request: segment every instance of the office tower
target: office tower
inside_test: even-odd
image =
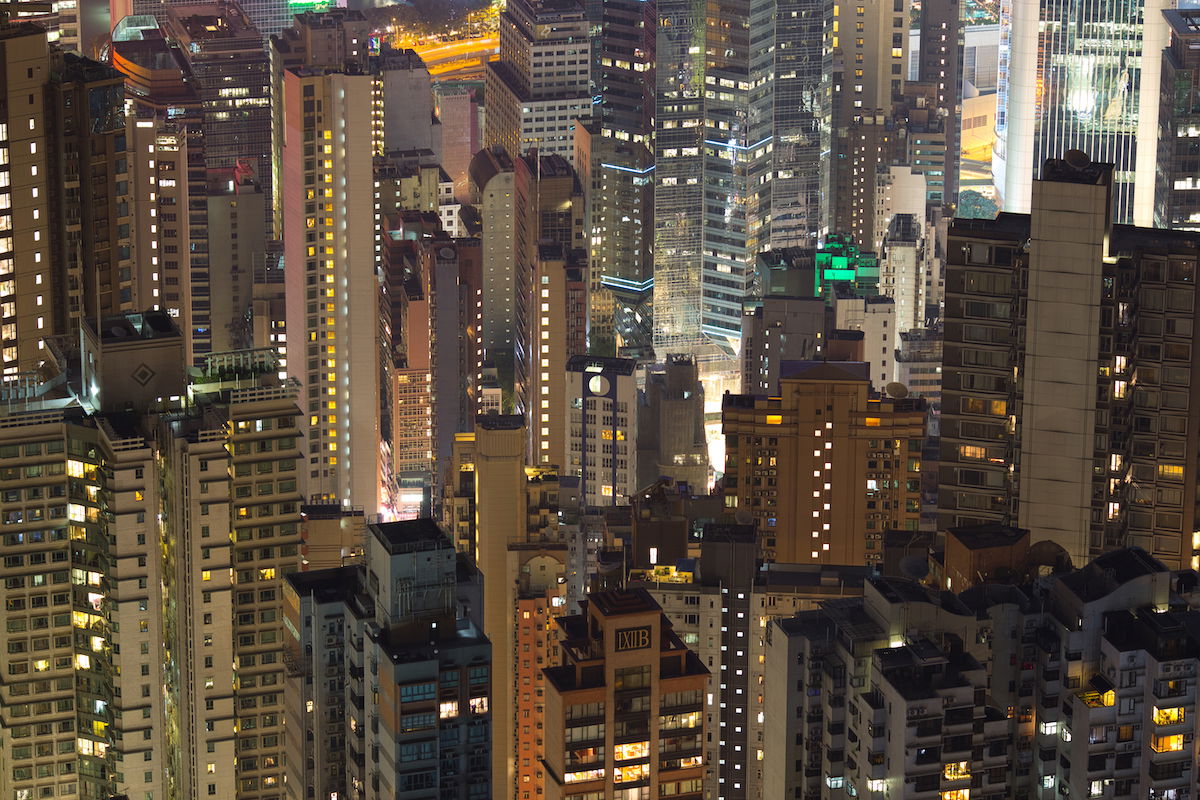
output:
[[[535,464],[562,466],[568,464],[569,421],[562,415],[567,407],[567,363],[570,358],[587,353],[588,277],[587,254],[582,250],[568,250],[561,244],[538,245],[534,268],[535,303],[532,341],[536,351],[536,364],[531,373],[531,400],[529,412],[530,452]]]
[[[586,507],[623,506],[636,491],[637,468],[636,461],[638,421],[638,403],[634,361],[627,359],[592,356],[573,356],[566,363],[567,380],[566,403],[562,410],[570,427],[567,440],[568,463],[563,466],[562,473],[580,478],[580,500]]]
[[[127,194],[117,192],[127,186],[125,126],[120,75],[102,65],[71,53],[51,52],[43,29],[32,24],[12,22],[0,27],[0,41],[7,92],[1,133],[8,144],[11,184],[0,193],[0,206],[9,233],[0,239],[0,316],[4,331],[0,361],[5,377],[34,370],[46,359],[45,338],[64,333],[78,333],[80,323],[132,307],[132,283]]]
[[[1006,212],[1030,213],[1033,182],[1042,163],[1073,149],[1085,152],[1095,161],[1114,164],[1113,213],[1115,222],[1145,226],[1153,224],[1162,51],[1168,43],[1168,28],[1160,15],[1169,4],[1153,0],[1115,7],[1046,5],[1033,0],[1018,0],[1001,8],[1000,61],[993,173]],[[1098,25],[1106,32],[1097,39],[1089,34]]]
[[[672,483],[683,482],[698,492],[705,492],[710,480],[708,448],[704,433],[704,388],[699,379],[698,367],[693,357],[668,355],[664,364],[645,367],[645,390],[639,395],[636,484],[639,488],[648,486],[663,478]]]
[[[1115,192],[1111,165],[1089,163],[1079,152],[1048,162],[1035,188],[1031,215],[1002,215],[994,221],[955,221],[948,241],[939,528],[1007,519],[1030,531],[1034,541],[1054,540],[1079,564],[1091,554],[1126,544],[1139,545],[1168,565],[1192,564],[1193,505],[1187,498],[1195,479],[1188,459],[1194,428],[1187,423],[1194,370],[1194,241],[1186,234],[1113,225],[1109,219]],[[1018,347],[1012,350],[1012,330],[1024,331]]]
[[[587,121],[592,115],[592,95],[589,84],[591,57],[588,25],[583,6],[578,0],[515,0],[500,13],[500,59],[487,65],[485,89],[486,107],[484,145],[489,148],[500,147],[515,157],[535,150],[545,155],[560,155],[570,161],[573,157],[574,128],[577,120]]]
[[[94,322],[109,314],[132,310],[133,295],[126,136],[123,97],[123,76],[116,70],[68,52],[51,55],[54,73],[46,87],[47,112],[52,126],[50,136],[43,142],[52,176],[49,194],[62,211],[52,216],[56,228],[50,235],[52,258],[64,272],[53,281],[62,295],[54,305],[60,331],[74,333],[85,318]],[[32,242],[15,241],[18,248],[40,249],[39,238],[35,232]],[[29,155],[36,158],[37,144],[30,141]],[[23,206],[24,200],[18,191],[16,199]],[[36,166],[31,166],[31,176],[36,177]],[[21,147],[13,142],[10,151]]]
[[[727,395],[723,401],[723,429],[726,439],[726,506],[748,512],[758,527],[763,558],[785,563],[864,564],[881,560],[882,531],[894,528],[916,529],[919,519],[921,438],[925,435],[923,401],[882,396],[872,393],[866,363],[799,362],[781,379],[779,396]]]
[[[381,428],[382,366],[379,284],[373,270],[360,269],[362,264],[375,262],[374,246],[376,235],[373,189],[373,159],[379,141],[374,75],[362,72],[342,72],[324,68],[299,66],[282,70],[276,80],[281,98],[275,119],[282,182],[280,191],[287,284],[288,373],[302,381],[309,426],[308,490],[315,497],[378,511],[393,494],[392,475],[386,468]],[[319,102],[322,112],[312,113]]]
[[[241,5],[233,0],[218,0],[212,3],[169,5],[163,23],[164,33],[179,45],[177,52],[185,59],[203,106],[205,164],[207,169],[241,167],[257,179],[267,199],[267,210],[271,208],[272,183],[270,179],[271,161],[271,73],[268,55],[263,46],[264,31],[260,30]],[[199,344],[198,353],[209,352]]]
[[[658,3],[654,244],[656,305],[654,345],[659,353],[677,352],[697,355],[712,384],[732,381],[737,366],[728,362],[740,349],[742,308],[756,255],[772,247],[811,245],[822,226],[820,191],[810,177],[820,169],[820,151],[829,151],[821,102],[822,17],[796,3],[724,4],[710,13],[678,0]],[[697,51],[711,54],[707,61],[696,60]]]
[[[1162,99],[1158,111],[1158,148],[1154,218],[1154,227],[1190,230],[1200,230],[1200,194],[1195,186],[1194,171],[1188,168],[1195,152],[1190,131],[1196,128],[1200,109],[1191,99],[1200,63],[1195,48],[1200,36],[1200,14],[1193,10],[1180,9],[1163,11],[1171,37],[1162,57]]]
[[[635,287],[647,283],[652,287],[653,269],[652,251],[654,168],[652,151],[644,144],[616,138],[629,132],[611,130],[597,120],[587,125],[579,125],[575,131],[575,163],[583,185],[588,187],[586,219],[587,243],[592,278],[590,282],[590,326],[592,351],[601,354],[615,353],[618,346],[650,349],[650,319],[635,327],[620,322],[623,310],[631,306],[618,287],[628,284]],[[643,9],[654,4],[638,2]]]
[[[379,798],[422,793],[463,800],[493,796],[489,777],[491,644],[479,629],[479,572],[457,557],[453,545],[432,520],[368,524],[362,563],[291,575],[285,589],[291,634],[284,645],[289,674],[287,686],[289,747],[287,797],[304,798],[313,787],[320,796]]]
[[[632,340],[628,328],[621,335],[615,317],[621,301],[602,284],[605,277],[641,283],[653,277],[653,233],[655,73],[657,22],[655,3],[622,0],[588,5],[593,24],[594,116],[590,123],[575,127],[575,164],[587,191],[587,231],[591,271],[591,340],[594,353],[614,356],[619,334],[623,345],[649,350],[650,339]]]
[[[546,669],[546,797],[555,800],[577,792],[629,793],[650,798],[699,795],[702,790],[704,726],[702,714],[708,671],[672,630],[661,609],[645,590],[593,592],[582,605],[582,613],[558,619],[564,664]]]

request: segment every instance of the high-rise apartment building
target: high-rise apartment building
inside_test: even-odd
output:
[[[530,430],[532,461],[539,465],[565,466],[568,462],[569,421],[562,415],[567,407],[568,359],[587,353],[588,293],[588,271],[586,250],[566,250],[560,243],[539,245],[535,262],[533,334],[531,340],[536,351],[531,377]]]
[[[801,362],[781,379],[778,396],[726,395],[723,401],[723,429],[726,439],[725,495],[727,509],[748,512],[758,528],[763,558],[781,562],[861,565],[881,561],[883,531],[890,529],[917,529],[920,509],[920,456],[925,427],[924,402],[873,394],[865,363]]]
[[[546,796],[553,800],[588,791],[622,797],[699,797],[702,791],[704,727],[703,706],[709,672],[672,629],[657,602],[643,589],[597,592],[588,596],[580,614],[558,618],[564,664],[546,668]]]
[[[591,50],[588,21],[580,0],[514,0],[500,15],[500,59],[488,64],[485,87],[486,107],[484,145],[490,148],[499,146],[515,157],[535,150],[544,155],[560,155],[570,161],[574,155],[574,129],[577,122],[591,119],[593,102],[590,87]]]
[[[500,369],[502,386],[511,392],[510,409],[524,412],[539,403],[533,385],[543,352],[540,343],[533,341],[541,307],[540,288],[534,285],[539,248],[543,243],[559,244],[568,252],[585,246],[583,188],[566,159],[559,155],[532,155],[512,160],[504,150],[480,150],[471,163],[471,177],[478,193],[483,254],[482,297],[482,332],[486,355]]]
[[[1188,565],[1200,552],[1192,543],[1195,509],[1190,487],[1194,485],[1190,389],[1197,366],[1193,343],[1195,318],[1194,264],[1197,242],[1188,234],[1115,225],[1110,220],[1115,195],[1112,165],[1092,163],[1077,151],[1048,162],[1034,189],[1031,215],[1003,214],[994,221],[954,221],[949,234],[939,490],[939,528],[1007,519],[1031,531],[1032,541],[1053,540],[1077,562],[1115,546],[1138,545],[1170,565]]]
[[[303,66],[284,68],[275,79],[280,90],[275,133],[281,175],[280,194],[287,279],[288,372],[304,384],[304,404],[309,424],[308,490],[317,497],[377,511],[391,495],[391,473],[384,469],[385,455],[381,432],[380,290],[374,272],[359,267],[376,262],[373,163],[381,135],[374,78],[370,73]]]
[[[1187,749],[1192,734],[1197,650],[1195,587],[1138,548],[1110,551],[1082,568],[1053,575],[1035,595],[1031,584],[979,586],[957,595],[929,590],[906,579],[871,577],[863,598],[826,602],[821,608],[770,624],[766,660],[782,667],[766,671],[766,796],[924,795],[957,798],[1041,798],[1057,795],[1119,796],[1135,793],[1178,798],[1190,785],[1194,757]]]
[[[288,669],[289,798],[306,798],[311,787],[321,796],[372,798],[435,795],[460,800],[492,797],[489,774],[491,645],[478,626],[481,607],[479,572],[457,556],[452,543],[431,519],[368,524],[362,563],[291,575],[285,589],[291,635],[284,645]]]

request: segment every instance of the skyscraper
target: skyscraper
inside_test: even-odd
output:
[[[1195,530],[1193,442],[1197,432],[1189,422],[1197,364],[1194,346],[1196,241],[1190,234],[1112,224],[1112,209],[1117,196],[1113,165],[1092,163],[1074,151],[1062,160],[1050,160],[1034,185],[1031,215],[1001,214],[995,221],[957,220],[951,227],[948,248],[939,491],[939,528],[1006,519],[1030,530],[1032,541],[1054,540],[1078,563],[1106,549],[1130,544],[1142,547],[1167,564],[1195,564],[1200,552],[1191,534]]]
[[[1043,163],[1073,149],[1085,152],[1095,161],[1114,164],[1112,213],[1116,222],[1146,226],[1153,223],[1154,188],[1161,57],[1169,35],[1161,16],[1166,4],[1158,0],[1141,0],[1129,3],[1040,2],[1036,0],[1012,0],[1001,5],[1001,44],[996,133],[993,172],[1007,211],[1027,213],[1031,209],[1032,182]]]

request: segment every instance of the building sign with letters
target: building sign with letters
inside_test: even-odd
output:
[[[649,648],[651,644],[651,626],[622,629],[616,630],[616,651],[625,651]]]

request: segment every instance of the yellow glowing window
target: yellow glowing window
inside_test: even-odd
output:
[[[48,670],[50,666],[49,660],[41,659],[33,662],[33,667],[35,672],[43,672]]]
[[[865,420],[865,426],[870,427],[881,427],[881,418],[873,417],[866,417]]]
[[[332,140],[332,130],[326,130],[322,132],[322,138],[326,140]]]
[[[1185,709],[1182,707],[1173,707],[1163,708],[1155,707],[1153,717],[1155,724],[1161,725],[1174,724],[1183,722],[1185,718]]]
[[[1182,751],[1184,747],[1184,738],[1182,734],[1173,734],[1175,735],[1157,736],[1152,739],[1151,744],[1152,750],[1160,753]]]
[[[983,460],[986,456],[986,450],[983,446],[969,445],[959,445],[959,457],[966,460]]]
[[[1184,474],[1184,469],[1182,465],[1162,464],[1158,464],[1158,476],[1162,478],[1174,480],[1183,480]]]
[[[649,775],[649,765],[645,763],[621,767],[614,768],[614,783],[620,783],[638,781],[647,779]]]
[[[940,800],[970,800],[970,794],[969,789],[961,789],[945,790],[940,792]]]
[[[609,497],[613,496],[613,487],[610,485],[603,485],[601,491],[602,496]]]
[[[616,760],[621,761],[647,757],[649,754],[649,741],[645,741],[614,745],[614,756]]]
[[[211,571],[205,570],[201,572],[202,581],[211,581]]]
[[[782,415],[776,415],[770,414],[766,416],[766,424],[771,425],[782,425]]]
[[[275,568],[261,568],[259,571],[259,580],[270,580],[275,578],[276,574]]]
[[[970,762],[966,761],[952,762],[944,764],[944,775],[945,779],[950,780],[969,779],[971,777],[970,766]]]
[[[458,703],[455,699],[451,701],[444,701],[440,703],[440,710],[439,715],[441,719],[451,719],[458,716]]]
[[[76,654],[75,659],[75,669],[80,670],[87,670],[91,668],[91,658],[86,654]]]
[[[564,777],[564,783],[570,783],[604,779],[605,769],[597,769],[566,773]]]

